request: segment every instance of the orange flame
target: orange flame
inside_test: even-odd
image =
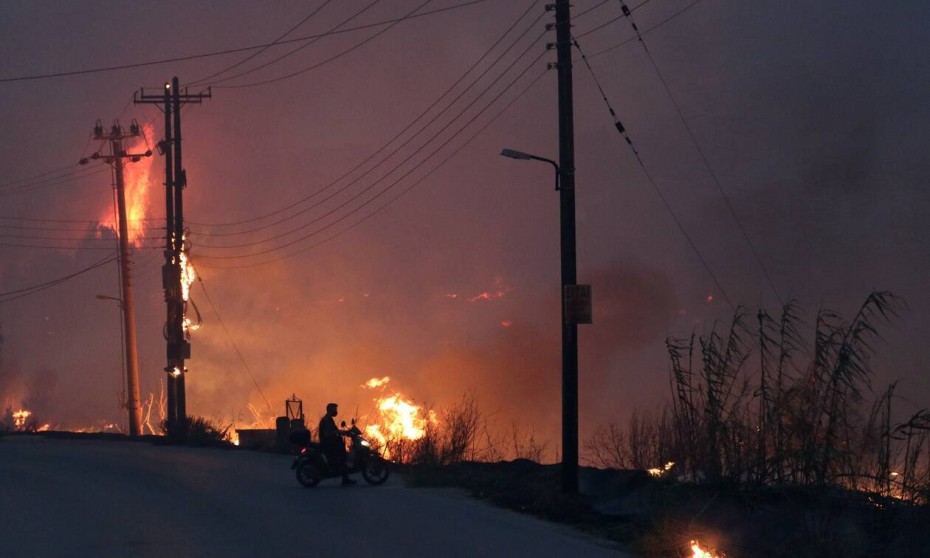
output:
[[[381,447],[385,459],[391,459],[400,456],[392,455],[392,448],[406,441],[417,441],[426,436],[428,427],[437,422],[435,414],[432,410],[426,410],[397,391],[392,395],[385,397],[375,398],[376,408],[379,414],[376,422],[367,426],[365,430],[367,436]],[[371,389],[384,388],[391,379],[386,376],[381,378],[372,378],[362,386]]]
[[[186,252],[182,250],[180,254],[181,280],[182,286],[182,296],[184,301],[189,300],[190,288],[197,276],[196,271]],[[182,235],[182,243],[185,237]]]
[[[151,184],[151,172],[155,161],[154,157],[143,157],[140,161],[124,165],[124,177],[128,231],[130,244],[139,247],[144,239],[144,226],[146,217],[149,212],[149,204],[148,195]],[[153,137],[153,129],[151,124],[144,124],[143,129],[143,136],[132,140],[126,140],[124,148],[128,153],[143,152],[147,147],[144,137]],[[99,227],[112,230],[118,235],[119,231],[118,223],[112,211],[104,211]]]
[[[26,429],[28,419],[32,414],[30,411],[21,409],[17,411],[12,413],[14,429],[18,431],[22,431]]]
[[[725,555],[721,554],[717,554],[716,552],[704,550],[697,541],[693,540],[689,542],[690,544],[692,552],[692,558],[725,558]]]
[[[369,380],[361,386],[369,389],[373,389],[382,387],[389,383],[391,379],[387,376],[380,378],[373,378]]]

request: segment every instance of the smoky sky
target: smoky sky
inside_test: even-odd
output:
[[[204,324],[192,337],[187,409],[193,414],[248,422],[253,408],[283,413],[283,400],[296,393],[312,417],[331,399],[364,415],[373,395],[359,386],[370,377],[392,376],[394,389],[440,409],[471,391],[496,422],[532,424],[556,444],[560,402],[559,209],[551,165],[500,158],[504,146],[557,159],[558,131],[556,83],[542,2],[493,0],[403,22],[328,63],[319,64],[375,34],[376,28],[321,39],[258,72],[218,82],[293,48],[276,47],[213,81],[213,98],[183,111],[186,216],[190,225],[191,256],[202,277],[191,295]],[[909,388],[901,410],[927,406],[928,281],[927,102],[930,10],[922,3],[809,2],[747,3],[719,0],[687,1],[653,0],[632,12],[662,79],[622,18],[619,3],[574,2],[574,33],[606,97],[626,128],[655,186],[617,130],[597,84],[580,58],[574,63],[578,279],[593,286],[594,324],[580,326],[581,433],[606,420],[624,420],[634,408],[656,408],[667,396],[666,337],[705,333],[731,318],[735,305],[777,312],[781,303],[796,298],[811,317],[822,306],[850,316],[872,289],[890,290],[905,299],[908,308],[883,329],[874,364],[877,386],[899,379]],[[3,185],[0,191],[0,288],[9,292],[67,275],[113,253],[93,223],[112,209],[112,189],[107,169],[11,192],[17,181],[73,165],[99,147],[89,136],[95,121],[153,122],[152,147],[163,135],[158,110],[130,102],[139,87],[156,88],[175,75],[190,85],[245,58],[237,54],[59,78],[0,83]],[[0,5],[0,78],[56,73],[200,54],[272,42],[321,4],[225,2],[139,4],[32,2]],[[118,397],[123,385],[118,305],[95,295],[117,296],[120,284],[113,263],[36,294],[0,304],[3,337],[0,385],[4,406],[32,405],[51,422],[71,426],[123,419]],[[132,255],[143,398],[158,396],[164,358],[160,231]],[[423,113],[438,119],[369,176],[353,173],[354,187],[324,203],[322,190],[368,158]],[[518,46],[444,114],[431,105],[475,63],[474,78],[512,41]],[[368,4],[348,0],[327,6],[290,36],[320,34]],[[374,5],[356,20],[360,25],[401,17],[419,4],[405,0]],[[152,228],[164,217],[161,156],[154,156],[148,214]],[[374,193],[397,184],[352,217],[310,235]],[[474,115],[513,79],[514,85],[481,115]],[[516,58],[518,62],[491,88],[491,77]],[[474,122],[444,148],[439,144],[474,117]],[[259,87],[230,87],[293,74]],[[501,35],[505,38],[491,56],[476,63]],[[241,232],[290,216],[294,218],[250,233]],[[368,195],[347,201],[383,175]],[[678,108],[704,153],[695,150]],[[490,92],[465,110],[486,84]],[[58,231],[9,228],[28,224]],[[64,242],[25,238],[64,236]],[[427,9],[457,4],[436,0]]]

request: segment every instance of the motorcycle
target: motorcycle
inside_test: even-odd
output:
[[[310,440],[309,430],[301,430],[291,433],[290,440],[301,447],[290,468],[295,471],[298,482],[305,487],[315,487],[321,480],[339,477],[343,474],[335,467],[331,466],[319,443]],[[350,448],[347,458],[347,474],[361,473],[363,478],[371,485],[380,485],[387,481],[390,474],[388,464],[363,436],[353,418],[352,425],[346,434],[351,440]],[[346,423],[342,420],[341,426],[345,429]]]

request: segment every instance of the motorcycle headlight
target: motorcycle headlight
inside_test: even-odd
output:
[[[367,447],[371,446],[370,445],[368,441],[363,439],[360,442],[361,445]]]

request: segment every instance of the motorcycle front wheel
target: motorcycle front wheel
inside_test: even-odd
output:
[[[364,479],[371,485],[380,485],[387,481],[390,473],[387,463],[381,458],[377,456],[372,456],[367,459],[361,473]]]
[[[322,477],[318,472],[317,467],[307,459],[298,464],[296,471],[296,478],[301,485],[308,488],[316,486],[320,481]]]

